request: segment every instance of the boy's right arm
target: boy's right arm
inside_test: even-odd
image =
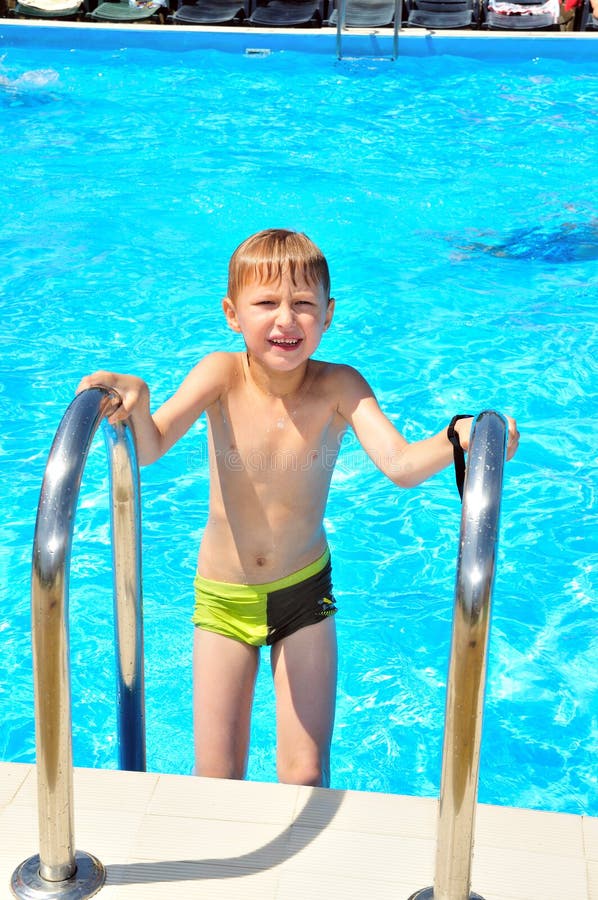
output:
[[[349,366],[337,366],[335,370],[338,374],[338,393],[341,399],[338,409],[341,415],[353,429],[363,448],[377,466],[399,487],[414,487],[453,463],[453,448],[448,438],[446,427],[433,436],[412,442],[407,441],[382,411],[370,386],[358,372]],[[461,445],[467,452],[472,419],[468,417],[458,421],[455,426]],[[511,458],[517,450],[519,436],[515,420],[508,417],[509,426],[507,458]]]
[[[209,405],[218,399],[227,381],[228,355],[223,353],[214,353],[204,359],[189,373],[175,393],[152,416],[150,408],[150,393],[147,383],[140,377],[100,370],[82,379],[77,389],[77,393],[92,387],[101,386],[113,389],[119,394],[122,403],[109,418],[111,425],[129,419],[134,429],[140,465],[148,465],[163,456],[187,431]]]

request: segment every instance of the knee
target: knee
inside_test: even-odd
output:
[[[279,763],[278,768],[278,778],[281,783],[309,786],[322,787],[329,787],[330,781],[329,764],[321,760],[302,760],[298,759],[284,764]]]

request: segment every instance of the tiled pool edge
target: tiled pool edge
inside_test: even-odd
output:
[[[331,28],[307,30],[216,28],[207,29],[176,26],[142,25],[120,25],[89,23],[0,19],[0,49],[33,45],[37,47],[80,49],[145,49],[181,52],[204,50],[218,50],[231,53],[244,53],[250,50],[293,51],[336,56],[336,31]],[[598,41],[592,33],[503,33],[473,31],[451,32],[412,30],[401,30],[399,38],[399,57],[460,56],[469,58],[526,60],[538,58],[585,61],[598,59]],[[349,30],[343,36],[343,54],[348,57],[391,58],[393,37],[392,29]],[[82,34],[87,38],[85,43],[79,42]]]
[[[432,880],[437,800],[246,782],[226,782],[182,776],[75,769],[75,840],[77,848],[94,854],[107,866],[107,883],[98,896],[104,900],[116,898],[182,898],[289,900],[306,896],[336,900],[402,898]],[[478,809],[472,887],[488,900],[598,900],[598,818],[480,805]],[[6,886],[19,862],[38,851],[35,768],[26,764],[0,763],[0,881]]]

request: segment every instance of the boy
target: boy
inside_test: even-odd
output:
[[[250,237],[239,246],[230,260],[228,290],[222,305],[229,327],[243,335],[246,350],[234,353],[216,352],[201,360],[170,399],[151,416],[148,386],[140,378],[99,371],[81,381],[79,391],[100,383],[116,389],[123,403],[109,421],[131,419],[141,466],[160,458],[205,411],[209,422],[210,505],[208,519],[201,542],[195,586],[194,700],[195,770],[198,775],[243,779],[247,761],[252,703],[260,645],[269,644],[276,697],[278,778],[285,783],[328,786],[336,688],[336,640],[329,556],[323,522],[331,476],[343,434],[350,425],[367,454],[394,483],[405,487],[414,486],[450,464],[454,453],[446,432],[409,445],[381,411],[370,387],[352,367],[312,359],[334,313],[327,262],[320,250],[303,234],[273,228]],[[454,426],[463,447],[467,448],[471,419],[460,420]],[[508,455],[515,453],[518,439],[515,423],[510,419]]]

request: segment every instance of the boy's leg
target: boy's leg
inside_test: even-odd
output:
[[[259,661],[259,652],[257,648],[215,633],[195,628],[194,649],[194,721],[195,743],[195,774],[212,777],[242,779],[245,775],[249,744],[251,710]]]
[[[335,620],[331,617],[322,622],[305,627],[273,645],[271,658],[276,692],[277,724],[277,765],[279,781],[287,783],[328,786],[330,781],[330,748],[334,719],[336,696],[337,656]]]

